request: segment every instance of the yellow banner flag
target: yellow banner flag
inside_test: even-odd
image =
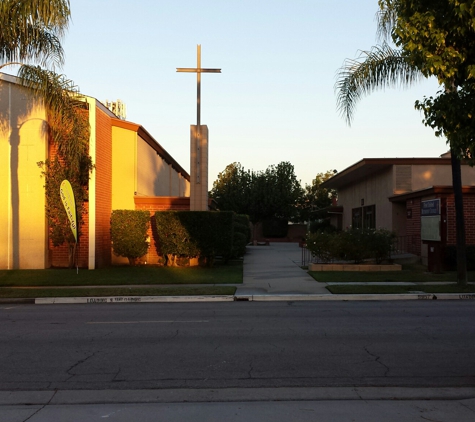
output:
[[[78,238],[77,240],[78,234],[77,219],[76,210],[75,199],[71,184],[68,180],[63,180],[60,187],[60,196],[70,222],[70,226],[74,236],[77,244]]]

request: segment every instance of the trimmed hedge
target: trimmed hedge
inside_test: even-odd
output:
[[[133,210],[113,210],[111,216],[111,236],[113,251],[116,255],[128,258],[131,265],[135,265],[138,259],[147,253],[149,245],[147,242],[147,232],[150,220],[150,213],[147,211]]]
[[[177,259],[184,258],[199,257],[201,265],[212,266],[216,256],[222,256],[227,260],[232,256],[233,248],[233,230],[234,212],[184,211],[161,211],[155,213],[155,217],[159,252],[167,257],[167,265],[175,265]]]
[[[394,233],[384,229],[375,230],[373,229],[349,229],[349,230],[337,232],[323,232],[311,233],[307,235],[307,249],[324,262],[330,262],[336,260],[352,261],[355,263],[360,263],[367,259],[372,259],[378,264],[385,260],[390,258],[390,254],[395,237]]]
[[[249,217],[246,215],[238,214],[234,214],[234,227],[233,244],[233,248],[232,257],[235,258],[242,257],[246,252],[246,245],[250,242],[251,238],[251,231]]]

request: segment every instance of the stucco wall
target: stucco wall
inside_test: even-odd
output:
[[[134,194],[137,189],[137,178],[136,174],[137,160],[137,153],[136,149],[137,141],[137,134],[135,131],[113,126],[112,132],[112,209],[135,209],[134,198]]]
[[[387,198],[393,194],[393,177],[392,168],[372,176],[347,188],[343,188],[338,191],[338,205],[343,206],[344,208],[342,225],[343,229],[351,226],[352,222],[352,209],[361,206],[361,200],[364,199],[364,206],[376,205],[376,227],[392,229],[392,219],[391,204]]]
[[[41,171],[36,162],[46,160],[47,146],[45,112],[43,107],[24,91],[19,89],[15,84],[0,79],[0,239],[0,269],[7,269],[21,268],[26,269],[38,269],[45,268],[46,262],[46,230],[44,180],[41,176]]]
[[[139,164],[137,168],[137,196],[170,196],[170,175],[169,166],[145,140],[144,141],[139,135],[137,138],[137,160]]]
[[[452,180],[451,165],[412,165],[413,185],[413,189],[414,191],[438,185],[447,186],[452,186]],[[475,185],[475,169],[467,165],[462,165],[461,172],[462,170],[462,185]]]

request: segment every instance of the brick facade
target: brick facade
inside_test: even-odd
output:
[[[441,214],[442,218],[441,229],[441,235],[443,244],[448,245],[456,245],[456,233],[455,210],[454,198],[451,188],[436,188],[430,189],[435,192],[428,199],[441,199]],[[466,187],[464,190],[464,199],[463,197],[465,222],[466,240],[466,245],[475,245],[475,189]],[[408,214],[406,228],[407,236],[420,239],[421,229],[421,201],[426,199],[423,196],[411,198],[406,200],[406,207]],[[418,241],[419,246],[415,247],[414,251],[407,251],[419,255],[420,255],[420,243]]]
[[[95,229],[96,243],[96,267],[102,267],[111,265],[111,252],[110,219],[112,208],[112,131],[111,118],[98,108],[96,108],[96,161],[95,165],[96,177],[96,225]]]
[[[421,198],[415,198],[413,199],[407,200],[406,205],[407,216],[406,229],[406,239],[405,251],[416,255],[421,257],[421,246],[420,235],[421,229],[420,216]]]

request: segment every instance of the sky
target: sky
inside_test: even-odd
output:
[[[448,150],[445,139],[435,137],[433,130],[422,125],[423,114],[414,109],[414,101],[437,93],[437,80],[424,80],[409,89],[397,88],[376,92],[360,100],[350,127],[338,112],[334,87],[337,72],[346,58],[355,59],[361,50],[368,50],[377,43],[375,14],[379,8],[376,0],[136,0],[71,0],[72,21],[63,43],[67,60],[61,72],[74,81],[83,93],[102,101],[121,99],[127,106],[127,120],[141,125],[174,157],[185,170],[189,171],[189,126],[196,123],[196,74],[175,72],[177,67],[196,67],[196,45],[201,44],[203,68],[222,68],[222,74],[203,74],[201,88],[201,123],[209,127],[209,188],[229,163],[240,162],[245,169],[261,170],[284,161],[291,162],[302,185],[310,184],[318,173],[335,169],[340,172],[363,158],[400,157],[436,157]]]

